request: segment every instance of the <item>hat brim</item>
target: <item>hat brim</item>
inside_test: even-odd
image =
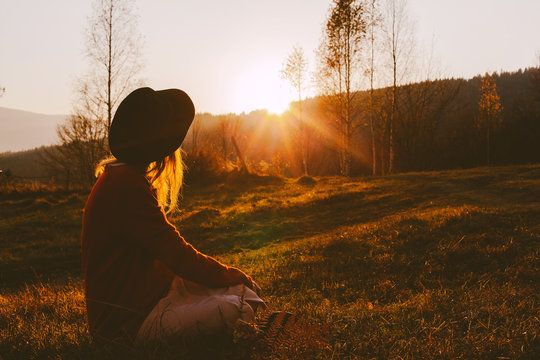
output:
[[[118,107],[109,131],[109,145],[112,153],[118,160],[130,163],[148,163],[160,160],[171,154],[180,147],[187,133],[195,115],[195,109],[192,101],[184,91],[177,89],[169,89],[157,91],[150,88],[140,88],[128,95]]]

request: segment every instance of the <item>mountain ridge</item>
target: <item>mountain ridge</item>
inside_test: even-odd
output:
[[[0,153],[7,152],[15,152],[27,150],[56,143],[58,138],[56,132],[57,126],[66,119],[68,115],[62,114],[45,114],[29,111],[4,107],[0,107]]]

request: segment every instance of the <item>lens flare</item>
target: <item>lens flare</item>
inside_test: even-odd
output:
[[[247,112],[259,109],[267,109],[270,113],[281,114],[289,108],[289,104],[293,99],[289,90],[285,87],[280,78],[278,70],[262,67],[257,69],[247,70],[244,74],[240,75],[236,83],[233,87],[232,106],[235,112]]]

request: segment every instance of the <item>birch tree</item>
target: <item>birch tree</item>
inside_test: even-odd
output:
[[[90,63],[90,70],[88,76],[82,80],[83,95],[91,97],[98,112],[104,112],[102,116],[106,119],[107,129],[110,128],[113,113],[121,100],[130,92],[140,85],[140,81],[137,77],[142,69],[142,37],[138,31],[138,18],[133,11],[134,1],[130,0],[95,0],[93,4],[93,13],[89,20],[89,25],[87,33],[86,53]]]
[[[298,96],[298,120],[301,143],[302,165],[304,174],[308,174],[309,171],[308,166],[310,139],[310,130],[303,117],[302,110],[302,94],[306,87],[307,69],[307,62],[302,48],[295,46],[284,62],[281,72],[282,79],[286,80],[295,90]]]
[[[399,85],[404,79],[407,74],[407,66],[412,54],[412,50],[414,46],[413,29],[407,13],[407,0],[386,0],[383,18],[383,31],[385,35],[385,42],[384,51],[390,64],[391,82],[391,105],[388,128],[388,172],[391,174],[394,170],[395,151],[394,146],[395,119],[397,114],[398,94]]]
[[[326,25],[322,42],[318,53],[321,66],[318,76],[319,89],[333,100],[333,106],[335,110],[334,118],[337,129],[340,160],[340,170],[342,175],[346,176],[350,175],[352,157],[351,152],[351,141],[355,128],[355,108],[354,103],[359,77],[361,73],[359,65],[361,44],[366,35],[366,11],[362,2],[355,0],[333,0],[331,10]]]
[[[375,56],[376,52],[375,39],[375,34],[378,29],[380,20],[379,15],[379,11],[376,0],[370,0],[367,7],[368,23],[369,55],[369,65],[368,69],[370,81],[369,102],[369,107],[368,111],[369,115],[370,130],[372,165],[372,174],[377,175],[377,159],[375,135],[375,106],[374,89],[375,67]]]

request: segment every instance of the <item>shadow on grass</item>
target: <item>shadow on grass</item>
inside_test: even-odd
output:
[[[337,194],[309,202],[290,206],[285,204],[256,210],[224,219],[217,219],[210,227],[202,226],[197,222],[182,222],[178,227],[183,236],[189,241],[202,250],[218,254],[237,249],[258,249],[271,243],[293,240],[332,231],[338,227],[374,221],[386,216],[393,215],[419,203],[410,198],[404,198],[399,195],[386,195],[373,198],[366,197],[365,191],[355,193]]]
[[[292,251],[274,272],[290,274],[286,277],[278,276],[270,284],[273,293],[284,296],[291,289],[314,289],[320,292],[324,298],[333,298],[342,303],[348,303],[363,299],[383,304],[411,299],[427,290],[450,289],[463,286],[472,286],[488,279],[501,285],[510,279],[517,284],[529,286],[540,280],[540,275],[534,269],[540,270],[530,255],[535,252],[539,241],[538,234],[531,234],[527,229],[540,216],[540,212],[519,212],[512,215],[464,209],[458,214],[450,215],[438,220],[413,217],[389,223],[386,227],[363,231],[355,235],[347,233],[343,236],[334,231],[334,237],[326,238],[308,249],[297,252]],[[512,225],[518,222],[525,224],[521,229]],[[529,222],[522,222],[525,217]]]
[[[43,197],[29,198],[27,193],[24,198],[1,202],[2,212],[6,211],[8,216],[2,216],[0,223],[0,287],[5,288],[19,287],[28,284],[61,278],[81,276],[80,255],[80,238],[82,209],[86,200],[85,196],[77,193],[65,193],[56,192]]]

